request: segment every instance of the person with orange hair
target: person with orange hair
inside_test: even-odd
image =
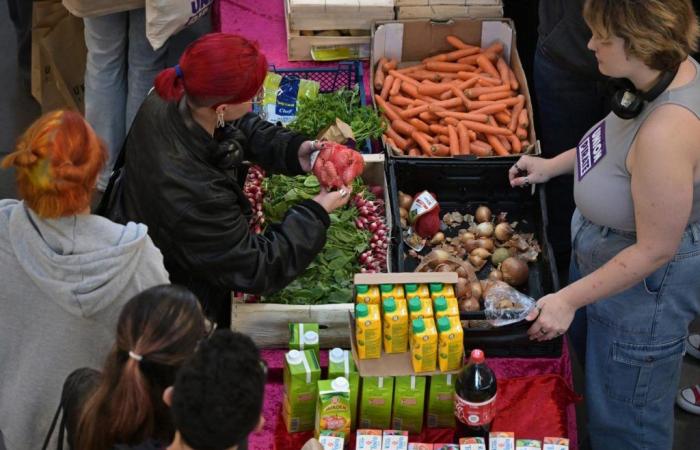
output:
[[[131,223],[119,225],[104,218],[90,214],[90,200],[98,176],[107,157],[104,144],[78,112],[56,111],[40,117],[19,139],[13,152],[2,160],[2,168],[14,167],[21,201],[12,199],[0,200],[0,376],[0,424],[8,450],[40,448],[50,424],[53,405],[58,404],[63,381],[76,367],[99,366],[114,340],[114,326],[122,308],[132,296],[146,288],[169,282],[160,252],[148,237],[146,225]]]
[[[155,88],[138,112],[98,212],[119,223],[134,220],[147,224],[154,241],[163,253],[166,266],[174,283],[185,285],[203,302],[206,314],[223,327],[230,322],[231,290],[255,294],[268,294],[282,289],[304,271],[324,246],[331,212],[349,201],[350,188],[346,187],[334,192],[323,191],[313,199],[305,200],[290,209],[281,223],[271,225],[261,234],[251,233],[248,221],[254,211],[242,191],[246,168],[244,160],[259,164],[268,172],[296,175],[311,171],[310,157],[316,146],[307,137],[267,122],[249,112],[262,86],[268,68],[266,59],[255,44],[242,37],[224,33],[213,33],[200,38],[187,48],[176,66],[162,71],[155,80]]]

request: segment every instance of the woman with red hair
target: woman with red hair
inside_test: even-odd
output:
[[[291,208],[281,224],[272,225],[261,235],[252,234],[247,223],[253,211],[242,190],[245,173],[244,161],[256,162],[269,172],[296,175],[311,171],[310,157],[315,145],[304,136],[264,121],[249,111],[268,71],[266,59],[255,44],[239,36],[215,32],[198,39],[185,50],[178,65],[161,72],[156,79],[154,92],[149,95],[137,115],[100,207],[100,212],[120,224],[132,219],[147,224],[152,238],[163,253],[166,266],[174,283],[185,285],[193,291],[203,303],[206,313],[222,326],[230,322],[230,291],[235,290],[255,294],[267,294],[281,289],[302,273],[324,246],[331,212],[348,201],[349,187],[333,192],[323,191],[312,200],[307,200]]]
[[[0,200],[0,369],[0,424],[8,450],[40,448],[51,422],[53,405],[58,404],[63,381],[76,367],[99,366],[114,340],[114,327],[122,308],[130,298],[145,288],[169,282],[161,254],[148,237],[146,226],[134,223],[119,225],[90,213],[91,194],[107,156],[104,144],[78,113],[67,111],[55,111],[42,116],[20,137],[14,151],[2,160],[2,167],[15,169],[19,195],[23,200]]]

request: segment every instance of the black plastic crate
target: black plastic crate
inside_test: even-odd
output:
[[[537,262],[529,265],[529,280],[520,291],[536,299],[559,289],[559,282],[552,250],[546,235],[547,224],[546,203],[543,189],[538,187],[533,196],[529,188],[511,188],[508,179],[509,165],[490,162],[457,165],[450,161],[423,160],[417,161],[395,159],[390,161],[388,170],[392,212],[394,220],[394,235],[392,241],[393,266],[397,272],[413,272],[420,261],[408,256],[409,247],[403,242],[398,203],[398,191],[413,195],[420,191],[426,190],[435,193],[440,204],[442,217],[445,213],[456,211],[472,214],[479,205],[488,205],[494,214],[504,211],[508,213],[508,222],[518,221],[517,231],[524,233],[534,233],[542,250]],[[557,356],[561,354],[562,337],[543,343],[529,341],[527,334],[530,323],[525,321],[494,329],[465,328],[465,345],[467,349],[480,348],[492,356],[513,356],[534,357]],[[492,267],[490,262],[476,275],[481,279],[486,278]],[[483,318],[483,313],[467,313],[461,318],[478,320]],[[427,248],[419,253],[426,254],[431,250]],[[444,232],[450,237],[450,228]]]

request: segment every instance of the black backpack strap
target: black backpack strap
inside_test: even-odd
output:
[[[59,416],[62,416],[63,408],[63,398],[61,400],[52,421],[47,435],[46,435],[44,443],[41,450],[47,450],[50,441],[55,429]],[[59,446],[59,450],[62,449],[62,441],[60,441]],[[62,427],[64,423],[64,416],[61,421]],[[63,435],[59,431],[59,436]]]

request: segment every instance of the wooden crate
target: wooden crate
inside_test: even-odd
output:
[[[249,335],[260,348],[287,348],[289,339],[288,324],[300,322],[318,323],[321,327],[320,336],[320,347],[325,348],[341,347],[348,349],[350,345],[348,323],[348,311],[352,311],[353,303],[322,305],[292,305],[261,303],[255,304],[240,303],[234,300],[232,307],[232,329]],[[362,176],[366,183],[374,185],[383,185],[385,190],[386,218],[388,228],[392,225],[391,212],[389,206],[389,190],[386,182],[383,154],[362,155],[365,160],[365,169]],[[387,254],[387,260],[391,262],[391,257]]]

